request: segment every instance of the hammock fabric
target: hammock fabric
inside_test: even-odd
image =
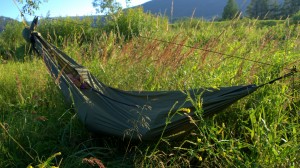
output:
[[[34,49],[43,57],[44,61],[52,76],[56,81],[67,100],[73,102],[80,119],[89,130],[93,132],[134,139],[147,140],[153,140],[161,137],[162,133],[166,136],[177,134],[181,132],[188,132],[196,127],[191,121],[190,117],[194,118],[196,109],[191,100],[201,100],[202,116],[206,117],[220,112],[238,100],[250,94],[256,90],[259,86],[253,85],[224,87],[217,89],[194,89],[183,91],[123,91],[107,86],[98,80],[84,67],[80,65],[67,55],[48,42],[38,33],[27,28],[23,32],[24,37],[33,44]],[[171,119],[166,126],[167,119]]]

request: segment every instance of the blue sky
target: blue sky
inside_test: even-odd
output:
[[[50,17],[63,16],[74,16],[91,15],[95,15],[97,11],[93,8],[92,4],[93,0],[48,0],[48,2],[44,2],[42,1],[43,2],[40,6],[40,9],[34,13],[37,16],[46,16],[49,10],[50,12]],[[1,0],[0,11],[0,16],[4,16],[19,20],[21,19],[20,14],[20,13],[14,3],[13,0]],[[130,6],[135,6],[146,2],[150,0],[131,0]],[[126,7],[125,2],[125,0],[116,0],[119,2],[125,7]],[[29,20],[33,18],[33,17],[26,15],[24,16]],[[21,8],[20,4],[18,8]]]

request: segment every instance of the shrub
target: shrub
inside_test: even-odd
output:
[[[272,27],[277,25],[277,24],[282,22],[283,21],[273,20],[260,20],[257,25],[257,26],[261,28],[264,27]]]
[[[292,22],[295,23],[299,23],[300,21],[300,9],[297,13],[292,16]]]
[[[87,36],[86,32],[90,32],[89,29],[91,29],[91,26],[93,22],[92,18],[88,17],[85,17],[82,19],[78,17],[72,18],[74,17],[68,17],[64,18],[46,19],[44,19],[40,20],[40,24],[38,27],[38,31],[45,37],[49,38],[54,41],[57,45],[61,45],[65,39],[71,38],[72,39],[76,38],[76,40],[83,40],[87,38]]]
[[[144,13],[143,8],[136,8],[132,9],[129,9],[125,11],[120,11],[116,14],[108,17],[106,19],[106,24],[104,25],[104,29],[108,32],[113,31],[113,32],[118,34],[120,38],[123,35],[126,39],[130,39],[132,36],[136,36],[143,32],[153,32],[157,30],[163,25],[167,25],[168,23],[168,19],[163,17],[157,17],[153,15],[148,13]]]
[[[24,54],[27,51],[24,51],[25,47],[25,40],[23,39],[22,32],[24,25],[20,22],[14,20],[9,22],[8,23],[5,27],[4,31],[0,34],[0,55],[2,55],[4,59],[18,59],[23,58]]]

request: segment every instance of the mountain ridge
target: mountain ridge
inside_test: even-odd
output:
[[[223,10],[227,3],[227,0],[173,0],[152,0],[143,4],[139,5],[143,7],[145,12],[149,12],[153,14],[160,14],[164,16],[168,16],[172,21],[172,19],[183,18],[191,17],[202,18],[209,20],[222,17]],[[250,4],[251,0],[236,0],[237,3],[243,15],[245,15],[247,7]],[[174,2],[173,5],[173,15],[171,15],[172,1]],[[281,3],[285,0],[280,0],[277,2]]]
[[[8,22],[13,21],[14,21],[14,19],[7,17],[4,16],[0,16],[0,33],[4,30],[6,25],[7,25]]]

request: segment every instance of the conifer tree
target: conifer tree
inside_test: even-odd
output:
[[[236,17],[240,11],[238,6],[235,0],[228,0],[227,4],[224,8],[223,14],[222,15],[222,19],[225,20],[232,19]]]
[[[247,6],[247,11],[246,11],[249,17],[252,18],[267,19],[268,17],[268,15],[270,11],[269,7],[270,9],[269,3],[270,5],[270,0],[251,0],[251,1],[248,7]]]
[[[285,18],[286,17],[290,16],[296,13],[300,10],[300,0],[285,0],[283,5],[282,8],[282,14]]]
[[[280,19],[282,17],[281,14],[281,6],[278,1],[279,0],[271,0],[270,3],[269,8],[269,12],[268,16],[270,16],[267,18],[274,19]]]

